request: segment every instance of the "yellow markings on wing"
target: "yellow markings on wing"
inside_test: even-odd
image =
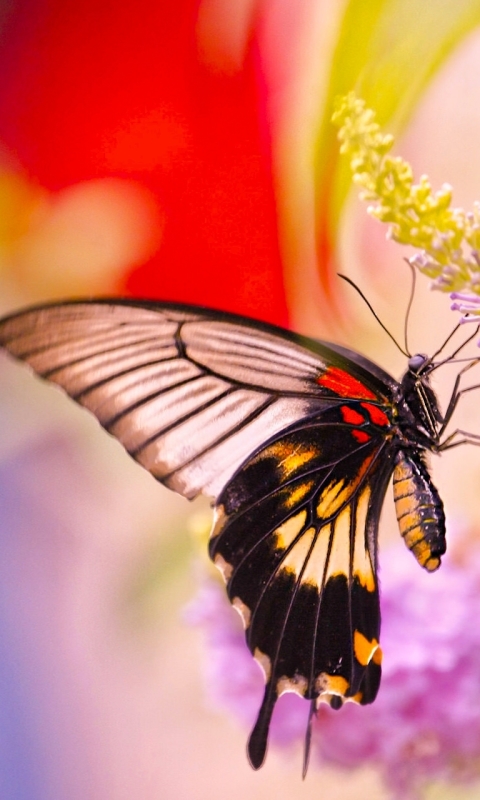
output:
[[[302,577],[302,582],[317,587],[322,585],[328,553],[329,542],[331,534],[331,526],[330,524],[323,527],[317,536],[316,541]]]
[[[325,568],[329,550],[329,543],[332,532],[332,524],[324,525],[319,532],[313,526],[302,532],[306,517],[306,512],[302,511],[282,525],[276,532],[277,538],[277,548],[285,549],[292,547],[282,561],[281,570],[301,579],[302,584],[307,584],[318,587],[322,585],[325,575]],[[332,551],[330,555],[329,568],[327,578],[332,575],[332,568],[337,572],[344,572],[348,567],[348,535],[343,543],[343,553],[339,542],[338,549],[338,558],[332,561]],[[345,531],[341,530],[339,536],[344,536]],[[349,512],[347,507],[345,514]]]
[[[343,574],[348,581],[350,564],[349,541],[351,507],[347,506],[335,521],[321,527],[319,532],[312,527],[306,530],[294,545],[282,562],[282,569],[301,578],[301,582],[318,588],[331,578]],[[293,525],[290,531],[294,542],[294,530]],[[329,543],[333,534],[333,542]],[[362,561],[362,570],[364,565]]]
[[[337,513],[343,505],[349,502],[350,499],[364,478],[373,459],[373,455],[370,455],[363,461],[355,475],[347,481],[343,478],[339,480],[335,479],[330,482],[321,493],[317,505],[317,514],[320,519],[329,519]]]
[[[286,480],[293,476],[298,470],[312,460],[320,455],[319,449],[310,445],[303,446],[286,440],[282,440],[274,443],[261,452],[256,458],[259,459],[271,458],[275,460],[277,469],[279,471],[282,481]]]
[[[288,519],[274,531],[274,545],[277,550],[288,551],[282,561],[280,570],[301,579],[301,583],[321,587],[331,578],[342,574],[349,583],[352,577],[357,578],[361,585],[372,593],[376,587],[374,569],[367,546],[365,531],[371,489],[367,484],[360,494],[355,509],[356,516],[353,522],[355,529],[353,560],[350,553],[350,535],[352,524],[352,493],[357,489],[367,472],[373,457],[369,456],[362,463],[353,479],[332,481],[324,489],[317,504],[318,528],[311,527],[304,531],[308,513],[304,509]],[[270,446],[262,453],[262,457],[269,455],[279,460],[282,456],[284,468],[290,470],[318,454],[316,449],[291,451],[289,443],[280,442]],[[292,506],[296,505],[313,487],[313,481],[304,481],[290,493]]]
[[[320,519],[329,519],[347,502],[351,494],[351,486],[343,478],[339,480],[335,479],[330,482],[321,493],[317,505],[317,514]]]
[[[333,534],[333,539],[328,566],[325,577],[326,581],[340,575],[344,575],[348,582],[350,567],[350,537],[351,515],[351,506],[347,505],[332,524]]]
[[[353,577],[358,579],[359,583],[369,592],[373,592],[376,587],[376,581],[373,566],[367,544],[365,533],[368,509],[371,493],[370,489],[367,485],[359,496],[356,508],[355,528],[353,562]]]
[[[365,532],[371,490],[367,485],[360,495],[355,508],[356,515],[353,522],[355,528],[353,552],[353,559],[350,553],[350,538],[352,523],[352,503],[348,504],[333,521],[322,525],[317,530],[313,527],[303,530],[307,517],[305,509],[290,518],[275,531],[277,549],[284,550],[291,548],[282,561],[281,569],[301,579],[302,584],[308,584],[318,588],[326,583],[329,579],[342,575],[348,582],[355,577],[367,591],[373,592],[376,587],[374,567],[368,549]]]
[[[333,695],[344,697],[348,691],[350,684],[345,678],[339,675],[333,675],[323,672],[316,677],[315,684],[315,689],[320,695],[324,694]]]
[[[295,540],[302,530],[305,524],[307,516],[306,510],[302,510],[302,511],[286,520],[283,524],[278,527],[274,532],[276,537],[275,548],[283,550],[290,546]]]
[[[305,562],[308,557],[314,537],[316,533],[315,528],[311,527],[303,532],[301,536],[284,558],[282,562],[281,571],[294,575],[298,578],[302,573]]]
[[[315,486],[315,480],[305,480],[293,488],[285,487],[284,494],[283,505],[287,508],[293,508],[297,506]]]

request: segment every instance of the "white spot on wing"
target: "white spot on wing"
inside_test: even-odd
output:
[[[261,668],[264,674],[265,682],[269,682],[271,675],[271,660],[268,655],[264,653],[258,648],[256,648],[253,654],[254,658],[257,662]]]
[[[308,688],[308,681],[306,677],[297,673],[292,679],[286,676],[281,677],[277,682],[277,691],[278,697],[287,692],[295,693],[303,697],[305,696]]]
[[[251,615],[251,610],[239,597],[235,597],[232,601],[232,605],[239,614],[242,620],[245,630],[247,629],[250,623]]]
[[[220,554],[217,554],[214,559],[214,563],[221,573],[226,584],[231,577],[233,570],[233,566],[227,562]]]

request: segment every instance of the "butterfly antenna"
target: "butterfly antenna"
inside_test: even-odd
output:
[[[312,721],[314,716],[316,716],[316,700],[312,699],[311,701],[304,745],[304,753],[302,773],[302,779],[305,780],[307,773],[309,764],[311,748],[312,728]]]
[[[369,301],[360,289],[350,278],[340,273],[337,273],[340,278],[341,278],[351,285],[357,292],[366,304],[369,309],[379,324],[403,355],[409,357],[410,353],[402,348],[397,341],[391,332],[387,328],[381,320],[373,308]]]
[[[408,346],[408,327],[411,310],[415,293],[416,283],[416,274],[415,269],[408,259],[405,259],[407,264],[411,270],[412,280],[410,295],[405,315],[404,324],[404,336],[405,350],[407,355],[410,356],[410,350]]]

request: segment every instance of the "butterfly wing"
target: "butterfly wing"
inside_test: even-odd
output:
[[[304,346],[304,340],[269,326],[253,327],[240,318],[183,307],[124,301],[61,303],[35,308],[0,321],[0,344],[16,357],[28,363],[40,376],[60,385],[73,399],[93,412],[103,427],[121,442],[129,453],[159,480],[190,499],[201,492],[215,498],[234,472],[252,452],[269,438],[299,418],[307,417],[325,404],[317,380],[331,362],[333,351],[313,352]]]
[[[250,742],[250,760],[256,768],[263,762],[271,714],[278,695],[291,690],[309,699],[323,698],[337,708],[344,698],[367,704],[374,699],[380,682],[379,613],[376,574],[376,536],[381,503],[392,466],[386,434],[395,382],[362,357],[265,325],[229,315],[181,306],[131,301],[94,301],[57,304],[31,309],[0,321],[0,344],[18,358],[27,362],[39,375],[60,385],[70,396],[93,413],[105,429],[118,439],[132,456],[166,486],[190,498],[202,492],[216,498],[216,518],[210,554],[224,575],[231,601],[244,618],[248,645],[266,674],[265,697]]]
[[[249,648],[264,671],[266,684],[264,698],[249,744],[249,758],[255,769],[262,765],[265,754],[270,720],[277,698],[285,692],[295,692],[306,699],[325,701],[338,709],[346,698],[365,705],[374,701],[380,682],[381,667],[379,598],[376,574],[376,541],[381,505],[392,467],[390,460],[384,458],[388,443],[371,428],[368,437],[360,446],[342,417],[342,407],[333,407],[279,435],[245,464],[218,497],[210,554],[224,575],[230,600],[242,616]]]

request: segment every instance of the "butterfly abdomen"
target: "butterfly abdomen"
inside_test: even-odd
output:
[[[445,521],[443,504],[419,453],[401,450],[396,454],[393,477],[393,485],[396,514],[401,534],[407,546],[413,553],[420,565],[429,571],[434,571],[440,566],[441,556],[446,552]]]

